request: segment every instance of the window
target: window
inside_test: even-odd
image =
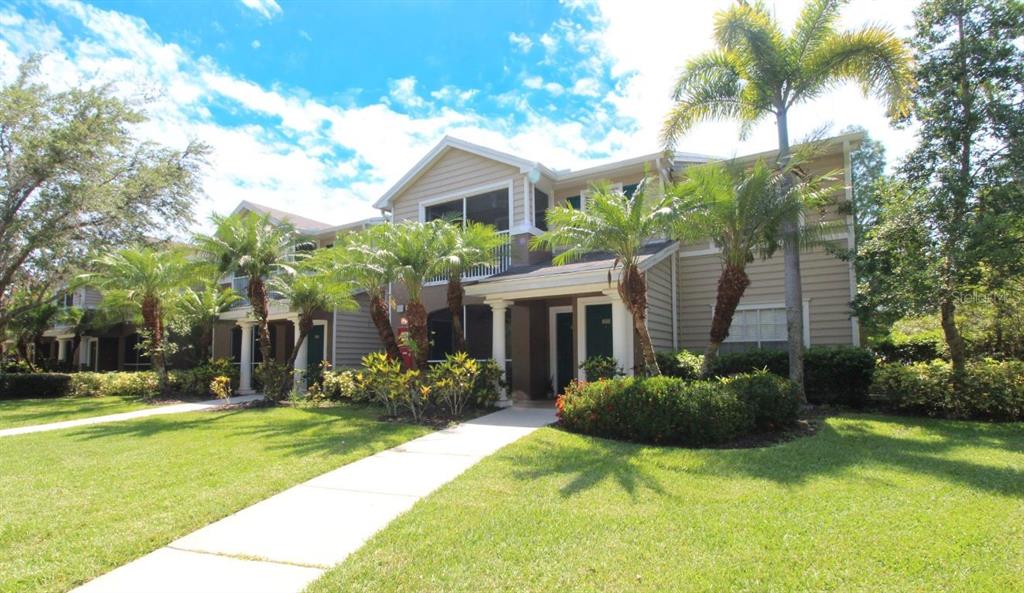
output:
[[[247,298],[248,294],[249,277],[247,275],[236,272],[232,279],[232,289],[243,298]]]
[[[549,200],[548,194],[534,187],[534,225],[538,228],[545,231],[548,229],[546,218],[546,212],[548,208]]]
[[[784,307],[771,306],[767,307],[740,309],[736,311],[729,331],[729,335],[722,347],[723,353],[740,351],[755,348],[763,348],[776,349],[784,348],[787,340],[786,319]]]
[[[566,198],[566,203],[576,210],[580,210],[582,204],[580,195],[571,196]]]
[[[66,308],[70,308],[74,306],[74,291],[64,293],[58,298],[58,302],[59,306]]]
[[[488,192],[431,205],[424,207],[424,220],[429,221],[439,219],[465,220],[493,225],[498,231],[507,231],[510,227],[509,192],[508,188],[504,188]]]
[[[636,191],[639,185],[638,183],[623,185],[622,190],[623,194],[628,197],[632,197]]]

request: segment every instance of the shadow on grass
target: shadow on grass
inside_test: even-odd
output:
[[[272,412],[285,408],[259,408],[196,412],[184,417],[177,415],[159,416],[81,427],[72,433],[72,437],[89,440],[126,437],[146,438],[192,431],[200,438],[205,434],[216,440],[218,432],[225,438],[236,436],[255,438],[262,448],[294,456],[328,453],[349,454],[364,449],[375,450],[377,441],[405,425],[380,422],[370,417],[370,413],[357,408],[338,407],[301,409],[301,413],[286,417]]]
[[[514,471],[518,479],[534,479],[552,476],[566,476],[570,481],[559,492],[566,497],[585,491],[607,480],[613,480],[635,498],[640,490],[667,495],[659,480],[674,472],[716,477],[739,476],[766,480],[783,485],[797,485],[822,477],[839,477],[857,467],[889,467],[909,475],[922,474],[981,491],[1024,499],[1024,460],[1006,463],[1006,454],[1024,454],[1024,424],[993,424],[879,416],[850,416],[824,423],[815,436],[760,449],[712,449],[694,450],[636,445],[589,437],[578,443],[561,442],[556,446],[548,446],[521,459],[528,465]],[[957,451],[972,447],[972,453]],[[857,477],[861,480],[878,478]]]
[[[545,449],[532,458],[544,460],[536,466],[515,470],[516,479],[530,480],[557,475],[571,478],[559,491],[562,496],[569,497],[590,489],[608,480],[613,481],[635,499],[642,490],[662,495],[668,495],[661,483],[645,464],[641,454],[643,447],[597,438],[593,438],[580,445],[560,446],[555,449]]]

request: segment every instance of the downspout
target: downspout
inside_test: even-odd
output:
[[[678,351],[679,347],[678,305],[678,293],[677,266],[678,254],[674,252],[671,256],[671,294],[673,350]]]

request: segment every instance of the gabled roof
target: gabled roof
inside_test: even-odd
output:
[[[524,173],[536,168],[552,177],[557,176],[555,172],[535,161],[531,161],[506,153],[447,135],[373,205],[377,208],[386,209],[397,195],[429,169],[431,165],[452,149],[456,149],[510,165],[517,168]]]
[[[630,159],[611,162],[577,171],[565,170],[553,170],[540,163],[449,136],[445,137],[375,203],[374,207],[381,209],[389,208],[394,198],[422,175],[439,159],[450,150],[460,150],[509,165],[518,168],[522,174],[535,169],[556,181],[570,180],[654,160],[666,156],[665,152],[653,153]],[[719,159],[716,157],[692,153],[677,152],[672,154],[674,161],[695,162],[703,162]]]
[[[251,212],[262,215],[269,215],[272,221],[279,222],[287,222],[294,226],[299,230],[306,231],[320,231],[328,229],[335,225],[324,222],[318,221],[295,214],[249,201],[243,199],[231,214],[237,214],[244,211]]]

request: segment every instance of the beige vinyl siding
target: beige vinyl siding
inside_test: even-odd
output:
[[[561,183],[556,186],[554,194],[554,203],[561,206],[567,197],[574,196],[589,191],[593,183],[600,181],[608,181],[613,184],[619,183],[626,185],[639,182],[644,176],[644,169],[642,164],[618,170],[610,171],[581,179]]]
[[[509,165],[456,149],[450,149],[417,179],[396,197],[393,202],[394,221],[419,220],[419,204],[424,201],[477,187],[503,182],[516,178],[518,185],[518,202],[513,213],[517,220],[521,220],[523,181],[522,175],[518,169]]]
[[[97,290],[89,287],[85,287],[80,290],[79,297],[74,304],[84,309],[94,309],[98,307],[102,299],[102,294]]]
[[[339,368],[347,368],[358,367],[363,356],[371,352],[379,351],[383,349],[376,329],[370,317],[369,310],[368,297],[364,294],[356,295],[356,300],[359,305],[359,310],[337,312],[334,339],[335,365]]]
[[[819,249],[802,253],[801,264],[803,296],[809,303],[810,345],[852,344],[853,336],[850,314],[851,288],[848,264]],[[718,255],[681,256],[678,263],[680,343],[683,348],[702,349],[706,344],[710,328],[712,309],[716,296],[718,278],[721,268]],[[741,305],[784,304],[784,274],[781,253],[769,260],[752,262],[746,269],[752,283],[745,292]],[[846,246],[844,240],[838,245]]]
[[[672,310],[671,264],[675,254],[656,264],[646,272],[648,308],[648,328],[654,348],[658,351],[673,351]]]

